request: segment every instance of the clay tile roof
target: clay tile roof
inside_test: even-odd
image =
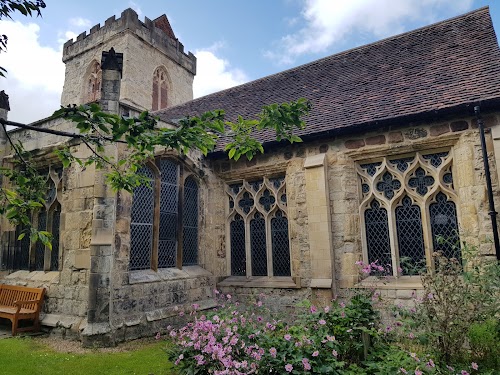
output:
[[[437,114],[461,108],[470,103],[485,103],[500,99],[500,52],[487,6],[464,15],[364,46],[340,53],[235,87],[199,98],[178,106],[155,112],[163,121],[169,121],[215,109],[224,109],[230,121],[238,115],[248,118],[254,117],[263,105],[295,100],[303,96],[311,101],[313,108],[306,120],[307,127],[301,135],[305,138],[354,130],[364,126],[382,125],[390,120],[415,119],[426,114]],[[265,143],[273,140],[272,133],[261,132],[257,137]],[[215,151],[221,151],[226,140],[221,139]]]
[[[163,15],[159,17],[154,20],[153,21],[156,27],[160,29],[167,34],[170,38],[175,39],[176,39],[175,35],[166,15],[164,13]]]

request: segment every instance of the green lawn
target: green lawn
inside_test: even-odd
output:
[[[139,348],[135,350],[112,353],[101,352],[94,350],[84,354],[64,353],[57,352],[31,338],[12,338],[0,340],[0,374],[47,375],[65,374],[72,375],[116,374],[159,375],[174,374],[172,366],[167,360],[163,349],[165,345],[165,341],[141,344]]]

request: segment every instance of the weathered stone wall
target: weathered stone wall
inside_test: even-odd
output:
[[[494,255],[491,230],[479,136],[476,120],[471,117],[463,117],[440,121],[387,128],[374,132],[359,133],[354,136],[347,136],[305,144],[297,147],[289,146],[277,148],[249,162],[244,160],[233,162],[218,160],[212,161],[212,168],[225,184],[242,179],[251,180],[286,172],[290,244],[292,260],[292,276],[300,278],[301,289],[272,289],[272,279],[266,284],[253,283],[253,288],[247,288],[225,281],[221,283],[223,291],[241,295],[252,295],[263,292],[273,294],[275,303],[288,306],[287,300],[277,296],[304,296],[304,288],[310,288],[309,296],[325,301],[331,292],[326,285],[318,285],[314,281],[314,257],[311,253],[318,227],[311,219],[311,212],[317,212],[318,200],[313,198],[318,192],[316,185],[311,195],[308,190],[307,162],[321,153],[326,153],[328,197],[331,219],[331,240],[334,256],[334,283],[338,288],[363,287],[367,284],[359,284],[359,272],[355,262],[362,259],[362,245],[359,208],[361,200],[360,184],[356,169],[356,162],[369,161],[385,156],[393,156],[423,151],[450,149],[453,157],[453,184],[458,197],[456,204],[461,239],[480,248],[482,255]],[[498,138],[492,138],[492,132],[500,135],[498,114],[485,115],[486,134],[496,205],[500,205],[496,157],[494,148],[500,149]],[[422,288],[418,277],[406,276],[383,289],[383,297],[393,299],[398,303],[406,303],[412,291]],[[222,219],[218,218],[215,222],[207,223],[206,230],[214,237],[223,236]],[[230,264],[226,261],[226,269],[217,275],[221,281],[230,274]],[[213,197],[227,205],[227,196],[221,188],[218,198],[213,191]],[[216,253],[213,249],[213,257],[217,262],[221,252]],[[230,248],[226,245],[226,257],[230,257]],[[320,237],[324,241],[331,241],[325,237]],[[226,241],[230,240],[226,232]],[[325,181],[317,181],[322,185]]]
[[[87,36],[85,32],[79,35],[76,41],[70,40],[64,45],[63,60],[66,65],[65,80],[61,102],[63,106],[70,104],[80,104],[84,102],[88,69],[93,61],[101,62],[101,53],[113,47],[117,53],[123,53],[123,67],[120,96],[120,101],[145,110],[152,110],[153,74],[157,67],[164,66],[168,73],[168,106],[172,106],[186,102],[193,98],[192,84],[196,70],[196,59],[192,53],[185,54],[183,45],[177,40],[171,39],[162,31],[154,26],[152,22],[146,19],[145,23],[139,21],[136,13],[130,9],[126,9],[118,20],[112,17],[106,21],[105,26],[95,25]]]
[[[84,168],[75,165],[64,170],[61,190],[57,193],[61,208],[60,241],[60,260],[59,270],[50,272],[36,271],[30,272],[25,270],[14,272],[3,278],[0,282],[35,287],[45,287],[47,299],[43,306],[42,325],[70,329],[76,334],[87,316],[88,294],[88,283],[90,263],[89,255],[91,238],[91,227],[94,204],[94,185],[95,171],[92,166]],[[9,134],[14,142],[20,140],[27,151],[34,151],[36,160],[41,168],[50,166],[60,166],[60,162],[52,153],[53,148],[65,143],[68,138],[26,130],[17,129]],[[46,122],[38,122],[37,126],[50,129],[71,132],[76,131],[73,124],[60,120],[54,120]],[[89,151],[76,144],[70,147],[81,157],[90,156]],[[2,162],[8,163],[12,151],[8,146],[4,151],[6,156]],[[5,230],[10,231],[14,230],[3,217]]]

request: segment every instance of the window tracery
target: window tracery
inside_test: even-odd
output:
[[[32,269],[40,271],[55,271],[59,269],[60,247],[61,200],[62,168],[51,167],[46,170],[47,187],[44,206],[33,214],[33,224],[36,229],[40,231],[49,231],[52,235],[52,250],[42,244],[42,242],[31,243],[28,231],[30,229],[20,227],[16,228],[16,238],[22,233],[26,234],[21,241],[18,241],[18,250],[16,256],[19,260],[15,262],[15,268],[28,270]]]
[[[169,84],[167,70],[163,67],[158,67],[155,71],[153,77],[152,100],[152,111],[155,111],[166,108],[168,105],[168,86]]]
[[[230,262],[232,276],[291,276],[289,241],[285,177],[281,176],[274,178],[265,178],[257,180],[231,184],[227,188],[229,212]]]
[[[431,255],[433,251],[443,251],[445,256],[460,258],[456,201],[457,197],[453,187],[452,164],[452,156],[450,151],[442,152],[419,152],[413,155],[401,157],[386,157],[379,161],[361,164],[357,168],[360,185],[361,204],[360,209],[363,230],[364,256],[368,262],[376,262],[386,268],[395,276],[402,273],[397,270],[402,270],[405,275],[414,274],[426,266],[431,266]],[[438,238],[445,238],[444,243]]]

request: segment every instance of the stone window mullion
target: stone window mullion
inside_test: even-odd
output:
[[[272,247],[273,245],[272,241],[271,224],[271,214],[264,215],[265,219],[266,232],[267,264],[267,270],[268,277],[273,277],[274,275],[274,269],[273,255],[273,251]]]

